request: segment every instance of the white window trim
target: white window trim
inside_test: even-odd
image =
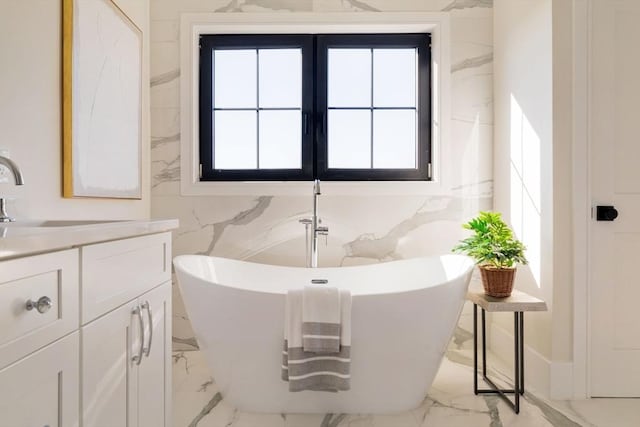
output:
[[[181,194],[190,196],[213,195],[309,195],[310,183],[305,181],[199,182],[199,90],[198,86],[199,60],[199,38],[200,34],[333,33],[413,33],[430,32],[432,36],[432,165],[433,181],[328,181],[322,185],[324,195],[419,195],[442,194],[447,191],[451,166],[455,164],[444,141],[450,141],[450,30],[448,13],[378,12],[357,13],[196,13],[182,14],[180,43],[181,61]],[[449,165],[444,171],[441,165]]]

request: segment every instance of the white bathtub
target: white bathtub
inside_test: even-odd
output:
[[[225,399],[238,409],[253,412],[289,413],[386,413],[408,410],[416,407],[423,401],[437,371],[460,314],[473,266],[471,259],[457,255],[417,258],[365,266],[315,269],[274,266],[199,255],[183,255],[173,260],[183,298],[199,344],[210,366],[216,383]],[[328,279],[328,286],[350,289],[353,296],[352,310],[351,391],[335,393],[306,391],[295,393],[288,392],[288,384],[280,379],[285,297],[287,289],[298,288],[310,283],[311,279]]]

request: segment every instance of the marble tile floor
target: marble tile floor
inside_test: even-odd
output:
[[[640,399],[594,399],[579,401],[548,401],[536,396],[534,392],[527,391],[521,405],[521,411],[518,416],[497,396],[475,396],[472,391],[473,384],[472,353],[469,345],[461,346],[454,344],[452,339],[452,344],[445,357],[429,393],[421,405],[413,411],[391,415],[343,414],[258,414],[238,411],[225,402],[216,387],[202,354],[198,351],[187,351],[175,352],[173,356],[173,411],[174,427],[427,427],[474,427],[478,426],[497,427],[640,427]],[[506,379],[503,366],[493,367],[492,377]]]

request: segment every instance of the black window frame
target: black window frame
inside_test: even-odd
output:
[[[316,178],[331,181],[431,181],[431,102],[432,96],[431,83],[431,35],[427,33],[404,34],[278,34],[200,35],[199,127],[200,181],[304,181]],[[327,56],[328,48],[418,48],[418,134],[416,158],[416,169],[384,169],[380,168],[344,169],[328,169],[327,122],[328,109],[327,102]],[[301,169],[214,169],[213,112],[213,49],[267,49],[300,48],[302,52],[302,114]],[[225,109],[230,110],[278,110],[257,105],[255,109]],[[381,108],[372,106],[368,109],[372,111]]]

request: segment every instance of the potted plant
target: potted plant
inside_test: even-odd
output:
[[[476,263],[479,267],[481,274],[483,286],[486,294],[495,297],[508,297],[512,292],[516,269],[516,264],[528,264],[524,254],[525,246],[515,238],[512,231],[502,219],[501,214],[496,212],[480,212],[478,216],[462,226],[474,233],[453,248],[454,252],[463,253],[475,259]]]

